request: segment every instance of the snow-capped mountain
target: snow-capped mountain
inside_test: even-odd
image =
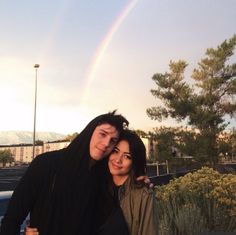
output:
[[[0,131],[0,145],[4,145],[23,144],[32,144],[33,140],[33,133],[29,131]],[[66,136],[66,135],[58,133],[50,132],[37,132],[36,135],[35,139],[37,140],[41,140],[45,142],[52,141],[63,140]]]

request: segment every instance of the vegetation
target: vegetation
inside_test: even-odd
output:
[[[160,162],[165,162],[167,159],[169,163],[169,168],[172,173],[176,171],[176,169],[183,170],[190,170],[193,168],[198,168],[202,165],[201,161],[192,160],[191,157],[197,155],[197,151],[201,148],[196,144],[196,133],[190,130],[183,128],[159,127],[161,128],[155,128],[153,132],[149,134],[150,138],[153,143],[154,148],[153,151],[153,159],[154,159]]]
[[[65,138],[66,141],[70,141],[70,142],[77,137],[78,133],[76,132],[70,135],[67,135]]]
[[[220,174],[211,168],[204,167],[194,173],[190,173],[177,179],[173,180],[167,185],[156,187],[156,195],[158,202],[158,214],[160,225],[160,235],[169,235],[182,234],[180,235],[204,234],[207,232],[232,232],[232,231],[236,232],[236,175],[228,174]]]
[[[40,140],[36,140],[35,143],[35,145],[43,145],[44,143],[44,141]]]
[[[11,153],[10,150],[0,150],[0,164],[1,162],[4,168],[8,162],[9,163],[14,162],[14,158],[13,158]]]
[[[184,79],[184,73],[187,66],[187,62],[180,60],[176,62],[170,61],[169,67],[170,71],[163,74],[159,73],[155,74],[152,78],[157,85],[156,89],[151,90],[152,95],[156,98],[163,101],[163,104],[155,107],[147,108],[147,114],[151,119],[161,121],[166,118],[171,117],[178,121],[185,121],[196,130],[195,144],[202,147],[195,154],[196,158],[207,163],[208,162],[212,165],[216,165],[219,159],[218,139],[220,135],[225,129],[229,123],[224,120],[226,116],[234,117],[236,113],[236,105],[235,101],[236,91],[236,63],[231,64],[227,61],[232,57],[236,43],[236,34],[233,37],[225,41],[215,49],[211,48],[206,50],[206,57],[201,60],[198,64],[198,68],[193,70],[192,76],[192,80],[188,79],[189,83]]]

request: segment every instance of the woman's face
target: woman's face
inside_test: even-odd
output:
[[[121,140],[116,146],[111,154],[109,158],[108,164],[110,172],[112,175],[113,176],[128,176],[132,168],[132,157],[130,153],[129,144],[127,141],[123,140]]]

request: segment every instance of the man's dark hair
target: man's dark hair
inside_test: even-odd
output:
[[[90,140],[94,131],[97,126],[104,124],[109,124],[115,127],[120,134],[124,129],[126,129],[127,128],[129,123],[127,119],[123,116],[120,114],[116,114],[116,110],[98,116],[88,123],[86,127],[83,130],[70,144],[67,148],[67,151],[70,152],[70,155],[77,155],[79,154],[75,152],[83,153],[83,155],[85,150],[87,156],[88,153],[89,155],[89,146]]]
[[[113,111],[102,115],[101,115],[97,117],[98,121],[98,125],[104,124],[107,123],[113,126],[120,132],[128,127],[129,123],[127,119],[123,116],[119,114],[116,114],[116,110]]]

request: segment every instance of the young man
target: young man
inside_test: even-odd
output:
[[[14,192],[1,226],[0,235],[14,235],[19,234],[20,226],[29,212],[30,214],[30,226],[38,229],[40,235],[88,235],[93,234],[95,229],[93,225],[97,215],[94,210],[99,186],[102,182],[105,162],[101,160],[110,153],[117,142],[120,134],[125,126],[128,126],[128,122],[122,115],[118,115],[114,112],[98,116],[89,123],[86,127],[71,143],[67,148],[57,151],[45,153],[35,158],[20,181]]]

